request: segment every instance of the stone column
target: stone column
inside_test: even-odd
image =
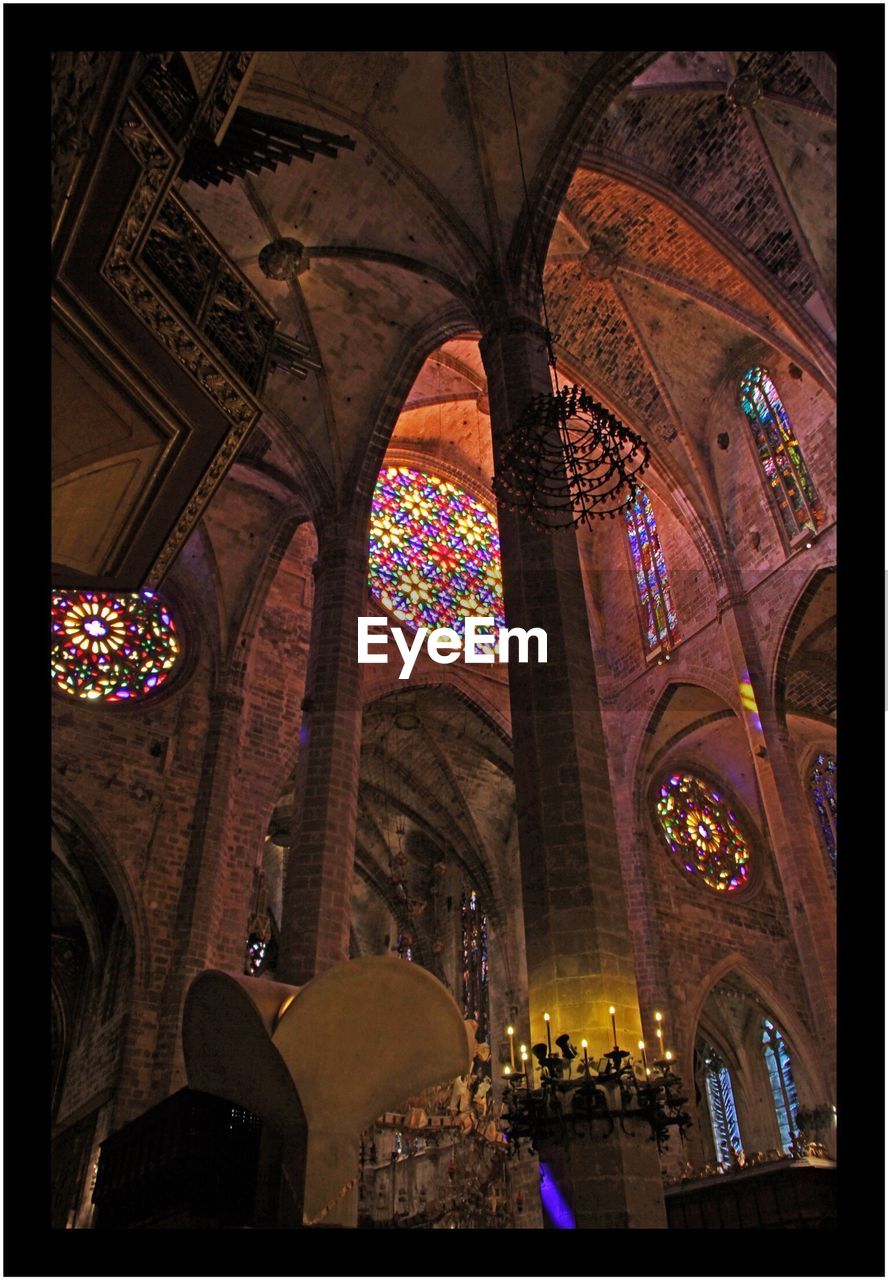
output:
[[[720,622],[726,637],[739,687],[745,728],[770,835],[770,844],[786,903],[822,1055],[821,1063],[826,1084],[833,1091],[835,1087],[836,1020],[836,941],[835,902],[826,862],[821,849],[812,813],[800,785],[787,730],[778,723],[759,654],[746,598],[736,591],[719,603]]]
[[[352,880],[357,817],[362,715],[361,669],[357,660],[357,617],[366,611],[368,549],[366,534],[339,531],[322,537],[315,569],[315,589],[294,809],[295,836],[290,852],[283,894],[281,954],[277,980],[301,985],[334,964],[348,959]]]
[[[641,1022],[602,723],[576,535],[571,531],[543,534],[500,504],[499,516],[507,625],[544,628],[548,637],[548,663],[509,664],[509,679],[531,1027],[516,1027],[519,1040],[545,1041],[544,1011],[550,1012],[553,1037],[567,1030],[576,1044],[587,1037],[590,1057],[602,1055],[613,1043],[608,1006],[614,1005],[620,1046],[631,1050],[641,1036]],[[607,1141],[575,1142],[569,1150],[550,1153],[550,1173],[569,1202],[578,1227],[666,1227],[665,1212],[656,1147],[641,1130],[631,1139],[618,1127]],[[521,413],[531,394],[551,389],[543,331],[535,321],[519,315],[487,333],[480,344],[489,388],[493,440]]]

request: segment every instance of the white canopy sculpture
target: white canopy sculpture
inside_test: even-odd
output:
[[[186,999],[183,1023],[183,1044],[189,1085],[255,1111],[281,1136],[283,1167],[306,1225],[318,1220],[354,1226],[356,1211],[355,1185],[361,1132],[387,1110],[396,1108],[410,1095],[468,1072],[471,1059],[462,1013],[444,986],[428,970],[393,957],[368,957],[335,965],[301,988],[218,970],[205,970],[193,980]]]

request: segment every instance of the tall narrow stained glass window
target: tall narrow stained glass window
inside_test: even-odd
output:
[[[465,1019],[474,1019],[478,1024],[476,1036],[479,1043],[488,1041],[489,1028],[488,953],[488,924],[487,917],[480,908],[476,891],[462,894],[461,905],[463,969],[463,1006]]]
[[[787,1152],[792,1151],[796,1131],[795,1118],[798,1107],[798,1098],[793,1076],[790,1056],[781,1032],[771,1021],[765,1018],[762,1024],[762,1042],[783,1150]]]
[[[809,790],[819,822],[825,847],[834,873],[837,867],[837,762],[831,754],[819,753],[809,776]]]
[[[740,405],[750,424],[762,468],[787,538],[792,541],[805,531],[814,531],[824,522],[825,512],[807,468],[790,420],[770,377],[764,368],[757,366],[748,370],[740,382]]]
[[[643,487],[626,509],[627,531],[641,609],[646,649],[648,655],[673,648],[680,638],[665,561],[661,547],[655,518],[648,493]]]
[[[718,1053],[709,1046],[704,1046],[703,1052],[704,1068],[704,1082],[712,1129],[717,1161],[727,1167],[733,1163],[734,1158],[742,1154],[743,1148],[737,1117],[730,1072]]]

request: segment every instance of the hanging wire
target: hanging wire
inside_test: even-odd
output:
[[[547,350],[550,365],[552,369],[555,386],[557,392],[557,364],[553,346],[552,333],[547,310],[543,280],[543,268],[538,249],[531,212],[528,187],[518,124],[507,53],[503,51],[503,60],[518,157],[523,189],[526,216],[528,221],[528,230],[536,273],[539,280]]]
[[[593,517],[613,517],[634,499],[640,486],[639,478],[651,459],[648,443],[629,429],[579,385],[559,387],[557,365],[545,294],[543,266],[534,230],[526,172],[507,53],[502,55],[521,175],[530,246],[539,283],[547,354],[554,389],[531,396],[521,416],[494,442],[497,462],[493,488],[508,509],[519,512],[541,531],[552,532],[590,522]]]

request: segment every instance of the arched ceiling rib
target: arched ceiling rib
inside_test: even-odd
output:
[[[645,71],[593,130],[583,163],[593,170],[601,158],[620,159],[655,177],[698,207],[779,284],[789,299],[812,315],[830,337],[835,243],[823,226],[831,224],[833,175],[831,167],[834,136],[830,109],[795,54],[758,52],[717,54],[667,54]],[[748,106],[730,102],[727,91],[737,72],[756,81]]]
[[[696,495],[706,494],[707,406],[736,364],[774,349],[819,379],[829,376],[830,296],[834,275],[831,213],[833,122],[828,102],[807,72],[802,54],[721,52],[665,53],[651,63],[594,124],[550,242],[544,280],[549,316],[564,369],[581,368],[591,388],[636,430],[670,451],[669,466],[687,471]],[[184,195],[281,316],[282,330],[308,341],[324,368],[301,382],[280,371],[270,375],[266,395],[270,415],[299,438],[341,489],[367,445],[368,421],[404,348],[444,307],[455,307],[511,241],[525,201],[502,53],[263,53],[246,95],[248,106],[351,133],[358,145],[332,161],[322,157],[205,192],[189,184]],[[534,190],[544,156],[554,155],[582,85],[593,96],[595,67],[607,71],[608,54],[509,53],[509,65],[526,174]],[[405,408],[464,405],[463,418],[438,432],[454,449],[474,424],[487,387],[475,340],[450,341],[421,369]],[[267,280],[258,269],[258,251],[273,236],[293,236],[308,247],[308,267],[290,285]],[[737,74],[756,78],[759,97],[745,106],[730,102],[726,92]]]

